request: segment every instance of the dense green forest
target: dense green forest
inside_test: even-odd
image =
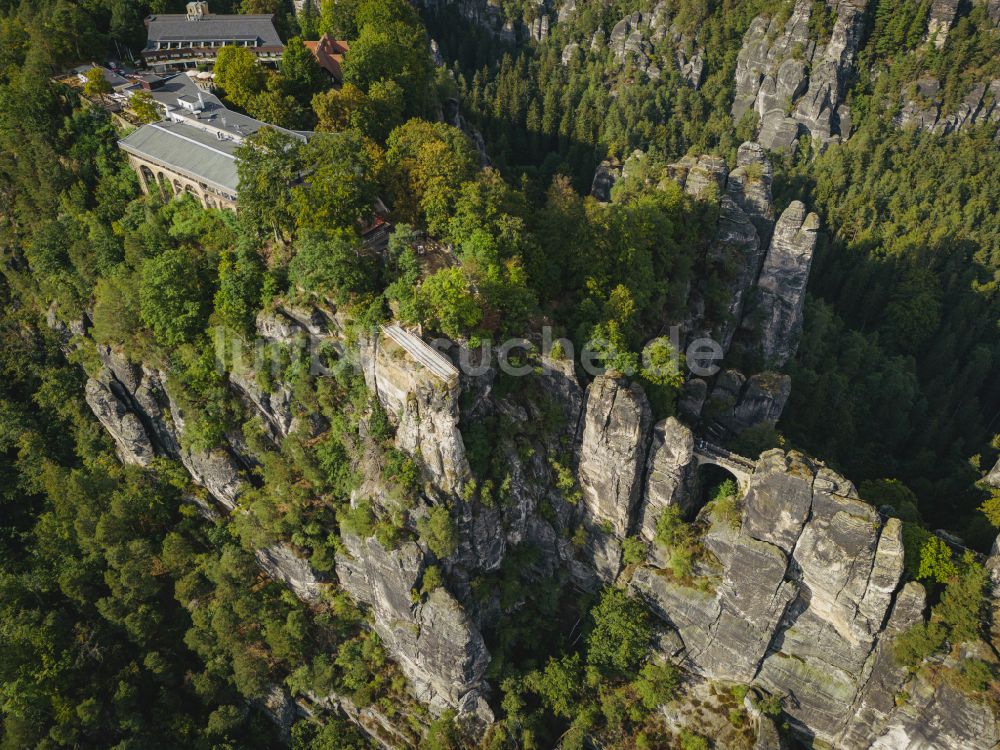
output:
[[[563,66],[561,50],[641,6],[638,0],[588,4],[544,44],[508,45],[469,25],[450,5],[423,17],[405,0],[329,1],[295,19],[289,2],[212,3],[212,11],[273,12],[288,45],[278,70],[265,70],[236,47],[219,56],[215,78],[228,104],[273,124],[317,131],[307,144],[265,128],[239,150],[240,213],[204,209],[189,197],[145,196],[116,143],[122,132],[106,112],[51,78],[78,63],[106,59],[115,45],[141,47],[145,13],[180,11],[182,3],[60,0],[32,4],[0,1],[0,339],[0,504],[0,747],[275,747],[357,750],[371,745],[337,710],[297,719],[286,736],[266,715],[265,701],[275,685],[299,698],[335,694],[356,707],[376,706],[432,750],[461,746],[448,714],[436,722],[417,704],[359,608],[341,591],[309,607],[258,570],[252,550],[289,542],[322,574],[330,574],[342,531],[375,537],[388,548],[417,537],[441,560],[454,551],[456,529],[443,505],[414,525],[407,515],[422,487],[418,466],[393,445],[393,427],[358,373],[345,368],[318,379],[296,352],[275,352],[276,369],[254,373],[265,390],[273,377],[292,386],[298,425],[277,445],[247,413],[216,366],[215,330],[251,340],[257,315],[283,301],[332,303],[356,336],[393,317],[475,345],[550,324],[577,343],[600,338],[607,362],[643,383],[659,418],[673,413],[682,378],[644,370],[639,355],[664,324],[685,314],[692,285],[704,290],[709,321],[725,316],[728,276],[705,262],[719,206],[690,198],[677,185],[622,191],[607,205],[586,196],[597,163],[643,149],[662,165],[688,154],[713,153],[731,159],[754,125],[729,116],[733,70],[742,34],[755,14],[788,11],[778,0],[680,1],[676,21],[705,51],[707,78],[695,91],[671,68],[655,83],[599,54]],[[976,10],[940,53],[915,62],[909,31],[928,3],[887,20],[888,0],[872,2],[863,64],[888,71],[876,84],[859,79],[849,95],[859,115],[855,136],[820,153],[805,142],[795,156],[775,157],[778,210],[798,198],[820,214],[824,228],[810,283],[805,332],[790,372],[793,395],[773,441],[816,454],[857,482],[868,501],[892,504],[924,547],[928,528],[945,527],[987,550],[1000,514],[976,483],[997,458],[1000,423],[1000,151],[989,129],[944,137],[895,129],[884,94],[922,69],[939,70],[950,100],[999,56]],[[653,629],[647,610],[615,588],[584,596],[558,578],[541,587],[531,576],[532,552],[525,548],[475,585],[498,588],[511,607],[487,633],[498,723],[484,742],[491,748],[581,748],[597,734],[611,747],[662,747],[669,735],[653,710],[678,690],[680,671],[642,658]],[[150,467],[123,466],[84,401],[84,383],[99,370],[95,341],[161,370],[185,415],[187,448],[206,451],[238,434],[253,459],[253,482],[233,517],[203,518],[191,497],[206,498],[179,464],[160,458]],[[912,665],[953,639],[978,636],[985,574],[977,562],[909,570],[934,588],[935,624],[911,635],[898,658]],[[352,41],[343,87],[331,89],[301,42],[327,32]],[[503,495],[486,424],[466,433],[480,503]],[[679,577],[689,576],[694,544],[689,524],[666,514],[656,537]],[[396,228],[383,258],[361,240],[376,199],[385,200]],[[487,143],[488,169],[468,136],[439,116],[451,97]],[[371,479],[386,487],[395,509],[389,514],[350,497]],[[736,730],[750,732],[741,692],[720,694]],[[413,596],[424,597],[443,583],[441,568],[430,566]],[[713,500],[714,513],[731,512],[734,488],[723,484]],[[448,248],[454,262],[434,264],[417,245]],[[447,66],[433,66],[429,38],[439,41]],[[685,731],[683,748],[708,748],[707,739]],[[511,19],[533,4],[505,3]]]
[[[921,74],[941,79],[944,107],[954,107],[976,82],[1000,76],[1000,40],[981,6],[962,16],[941,50],[920,44],[930,3],[907,3],[901,10],[888,0],[870,3],[858,69],[880,71],[877,79],[860,76],[848,93],[857,135],[816,155],[805,142],[795,155],[777,159],[776,209],[797,198],[820,213],[823,230],[812,276],[805,334],[796,360],[790,366],[794,394],[778,428],[788,441],[824,458],[858,482],[889,477],[901,480],[916,494],[926,523],[955,529],[984,550],[992,543],[992,532],[977,509],[983,497],[974,484],[996,459],[995,437],[1000,431],[1000,238],[995,175],[1000,166],[993,125],[946,137],[896,129],[892,121],[899,108],[891,99]],[[572,41],[586,48],[596,28],[607,29],[636,9],[649,10],[652,4],[637,2],[584,4],[542,44],[513,46],[463,22],[452,5],[429,17],[429,27],[453,66],[464,110],[485,136],[493,162],[509,179],[526,181],[528,197],[539,199],[554,174],[570,175],[577,190],[587,192],[597,164],[606,157],[624,159],[637,147],[664,163],[688,154],[718,154],[732,162],[739,143],[753,136],[753,120],[733,121],[729,113],[736,55],[750,19],[761,13],[787,17],[791,4],[726,0],[712,3],[676,3],[673,22],[685,36],[679,45],[704,49],[706,76],[696,91],[671,67],[653,81],[600,47],[563,65],[561,51]],[[667,37],[655,50],[666,57],[675,48]]]

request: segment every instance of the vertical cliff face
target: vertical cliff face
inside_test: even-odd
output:
[[[819,144],[850,134],[850,115],[843,102],[855,57],[862,40],[867,0],[841,0],[831,4],[836,16],[829,40],[810,38],[810,18],[816,6],[809,0],[797,0],[789,18],[780,29],[776,21],[762,16],[754,19],[745,35],[737,60],[734,100],[731,111],[737,120],[750,110],[759,118],[759,141],[764,148],[771,150],[792,150],[800,134],[806,132]]]
[[[336,574],[342,586],[358,600],[371,608],[374,627],[411,682],[416,696],[438,712],[451,706],[481,725],[493,719],[483,696],[486,688],[483,676],[490,657],[480,634],[454,598],[443,588],[435,590],[423,601],[413,601],[429,556],[426,550],[412,542],[396,550],[386,550],[373,538],[363,540],[344,534],[345,553],[337,556]],[[103,364],[97,376],[87,381],[87,402],[116,443],[123,461],[146,465],[157,455],[179,460],[192,476],[226,512],[239,512],[239,499],[247,484],[237,452],[228,444],[206,452],[185,447],[183,411],[170,395],[164,374],[131,363],[124,355],[103,347],[98,349]],[[411,369],[395,364],[373,362],[373,371],[381,378],[379,395],[388,407],[398,407],[401,426],[414,425],[412,433],[403,432],[400,445],[422,460],[425,455],[433,459],[425,468],[442,494],[456,489],[454,467],[468,471],[457,423],[457,405],[448,401],[451,391],[441,391],[411,362]],[[308,603],[318,603],[329,583],[289,546],[281,542],[254,552],[260,568]],[[290,388],[279,380],[268,390],[258,388],[254,370],[237,370],[232,383],[235,393],[244,396],[247,409],[273,428],[271,436],[278,440],[293,417],[290,410],[275,409],[273,397]],[[311,320],[309,312],[295,317],[288,310],[261,316],[257,331],[269,343],[292,345],[297,336],[308,335],[336,339],[335,325]],[[205,512],[214,513],[216,508],[206,505]]]
[[[428,478],[437,488],[456,495],[470,475],[462,437],[458,427],[459,414],[457,398],[460,392],[457,373],[443,377],[418,360],[384,332],[365,346],[364,372],[368,386],[397,424],[396,443],[400,449],[417,457]],[[431,358],[436,353],[414,336],[414,344],[428,351],[418,353]]]
[[[776,424],[791,393],[791,380],[777,372],[796,351],[802,331],[805,295],[819,228],[818,218],[797,201],[790,204],[776,223],[772,194],[772,166],[761,144],[747,141],[738,148],[736,167],[730,171],[720,157],[687,157],[667,167],[669,176],[695,198],[718,201],[718,225],[707,255],[729,286],[729,308],[718,320],[711,320],[701,301],[701,289],[694,290],[690,314],[680,327],[688,343],[699,336],[711,336],[727,352],[741,350],[763,360],[770,369],[749,375],[731,369],[706,380],[695,379],[686,384],[679,408],[687,420],[714,434],[737,434],[751,427]]]
[[[777,222],[758,282],[758,299],[750,317],[758,328],[761,354],[770,365],[780,368],[795,353],[802,330],[805,293],[819,227],[819,220],[815,213],[807,213],[805,205],[794,200],[785,210]]]
[[[757,281],[773,226],[773,206],[771,202],[772,166],[758,143],[741,144],[738,153],[737,167],[730,172],[724,160],[714,156],[686,157],[668,167],[670,177],[694,198],[709,201],[717,200],[719,209],[717,228],[710,249],[710,260],[729,280],[730,304],[725,318],[720,321],[703,321],[698,313],[692,314],[689,333],[693,335],[711,334],[728,351],[742,319],[747,298]],[[714,323],[713,331],[707,330]]]
[[[928,17],[927,37],[937,49],[941,49],[944,45],[955,20],[960,2],[956,0],[933,0]]]
[[[98,347],[102,365],[96,377],[88,379],[86,389],[87,401],[95,415],[114,440],[123,462],[147,465],[157,456],[179,460],[196,484],[203,486],[217,506],[198,500],[202,514],[216,515],[220,508],[226,512],[238,511],[239,497],[248,484],[232,446],[220,446],[214,450],[196,450],[185,446],[183,412],[171,397],[163,373],[131,363],[125,355],[106,347]],[[279,543],[254,551],[258,564],[269,576],[285,585],[305,602],[315,603],[321,600],[326,584],[323,578],[286,544]]]
[[[220,505],[229,511],[234,509],[245,482],[232,448],[228,444],[212,450],[200,450],[189,447],[184,438],[185,423],[184,412],[170,393],[165,373],[131,363],[125,355],[105,347],[98,347],[102,365],[96,377],[89,379],[86,390],[89,404],[104,427],[115,440],[120,454],[127,462],[147,465],[156,454],[179,460],[198,484],[206,488]]]
[[[799,733],[839,748],[869,748],[878,737],[876,747],[990,748],[999,738],[995,716],[983,705],[918,677],[911,680],[890,655],[893,637],[923,617],[924,591],[917,583],[900,586],[903,564],[901,525],[896,518],[883,522],[871,507],[858,499],[851,483],[801,454],[773,451],[762,455],[745,496],[739,521],[721,517],[710,507],[701,513],[706,527],[701,543],[710,555],[697,569],[701,584],[679,579],[652,563],[641,567],[632,576],[630,588],[676,630],[684,644],[683,659],[690,668],[708,678],[751,682],[786,697],[785,714]],[[895,699],[905,687],[918,692],[916,706],[897,707]],[[915,725],[921,710],[929,717],[929,724]]]
[[[775,214],[772,199],[773,169],[764,149],[758,142],[745,142],[738,147],[736,167],[728,174],[727,191],[733,198],[755,226],[763,248],[770,242],[774,226]]]
[[[817,38],[810,33],[810,21],[819,6],[809,0],[798,0],[783,26],[766,16],[755,17],[744,36],[734,75],[735,90],[731,113],[737,121],[749,113],[757,120],[757,140],[767,150],[794,151],[800,136],[807,134],[820,147],[852,135],[852,115],[844,100],[853,77],[870,74],[855,69],[855,60],[864,40],[868,0],[841,0],[825,4],[836,14],[829,39]],[[985,78],[973,82],[959,103],[945,110],[941,83],[923,63],[923,74],[902,88],[896,122],[900,127],[914,127],[946,135],[977,125],[1000,122],[1000,80]],[[963,4],[955,0],[934,0],[927,9],[927,27],[923,43],[914,55],[942,49],[961,12],[966,14],[972,3]],[[985,0],[987,17],[1000,26],[1000,1]]]
[[[483,676],[490,658],[480,634],[461,607],[443,587],[436,588],[427,595],[426,600],[416,597],[426,565],[425,551],[416,543],[408,542],[393,550],[387,550],[373,537],[362,539],[346,532],[343,536],[345,552],[337,555],[337,575],[341,584],[356,600],[369,606],[372,610],[375,628],[389,652],[399,664],[410,681],[417,698],[439,712],[449,707],[457,707],[487,723],[493,719],[483,694],[485,687]]]
[[[616,536],[623,537],[628,534],[634,506],[639,497],[647,443],[652,422],[652,413],[645,395],[640,387],[613,376],[600,376],[588,388],[585,420],[579,452],[579,479],[585,508],[592,520],[599,524],[606,524]]]
[[[870,746],[871,750],[908,750],[914,748],[967,748],[974,750],[996,747],[998,739],[996,714],[986,705],[970,699],[964,692],[944,680],[931,680],[921,674],[905,684],[907,701],[890,714],[885,731]]]
[[[498,0],[416,0],[415,4],[434,12],[446,6],[455,7],[466,21],[502,41],[511,43],[527,39],[542,41],[548,37],[554,13],[549,9],[557,4],[538,0],[530,12],[520,16],[505,15],[504,10]],[[559,12],[572,13],[572,6]]]
[[[485,676],[490,657],[475,619],[490,618],[490,605],[473,608],[467,597],[468,576],[500,563],[509,545],[528,544],[540,551],[534,574],[548,577],[565,568],[576,585],[591,587],[616,578],[650,606],[668,632],[662,657],[680,661],[697,680],[733,680],[784,696],[784,715],[796,732],[839,748],[992,748],[1000,739],[994,714],[944,681],[906,674],[892,659],[891,639],[924,616],[925,596],[920,584],[901,585],[903,557],[900,522],[883,519],[859,498],[850,482],[803,454],[772,451],[760,457],[734,512],[712,503],[699,513],[699,553],[691,578],[679,578],[661,565],[659,554],[621,574],[622,539],[633,533],[649,543],[664,508],[674,504],[690,509],[696,470],[706,448],[674,417],[654,425],[641,388],[611,375],[596,379],[583,395],[569,364],[546,360],[538,371],[531,396],[499,396],[486,385],[475,401],[478,414],[504,413],[512,434],[496,436],[512,477],[502,507],[490,508],[452,496],[452,476],[439,461],[427,469],[435,494],[451,497],[459,540],[453,557],[437,561],[421,541],[406,541],[389,550],[376,539],[344,532],[335,565],[338,584],[372,612],[372,625],[407,677],[414,695],[436,712],[455,707],[466,722],[481,729],[493,721]],[[142,464],[155,455],[175,456],[227,508],[236,508],[245,482],[232,447],[201,453],[182,448],[184,421],[161,376],[105,349],[99,374],[87,384],[88,401],[127,459]],[[429,428],[416,443],[402,443],[416,457],[464,454],[453,392],[419,401],[412,391],[440,393],[414,374],[420,368],[399,358],[369,363],[378,395],[401,422],[416,408],[422,421],[444,420],[447,429]],[[260,567],[307,601],[318,601],[328,584],[285,544],[257,551]],[[575,438],[580,502],[576,507],[560,496],[549,460]],[[562,414],[559,433],[537,437],[534,452],[518,452],[516,445],[544,403]],[[425,572],[432,561],[449,569],[449,585],[422,592]],[[589,525],[585,548],[577,549],[565,538],[580,517]],[[988,564],[1000,592],[999,552]]]
[[[726,318],[716,323],[711,333],[727,352],[741,328],[747,333],[748,344],[759,351],[767,362],[776,367],[782,366],[797,348],[802,328],[802,314],[806,289],[819,227],[818,217],[798,201],[792,201],[775,224],[771,192],[772,167],[760,143],[746,142],[739,147],[736,168],[729,172],[724,161],[716,157],[687,157],[669,167],[670,176],[695,198],[708,199],[718,196],[719,208],[718,228],[710,248],[710,258],[729,278],[731,303]],[[708,333],[709,321],[701,321],[699,312],[693,311],[687,334]],[[776,398],[778,414],[788,395]],[[744,413],[748,414],[753,410],[745,406]]]
[[[690,429],[675,418],[671,417],[656,424],[653,429],[651,443],[645,469],[645,483],[642,502],[639,507],[636,533],[647,542],[652,542],[655,536],[657,519],[667,506],[678,506],[685,514],[693,510],[696,475],[696,465],[693,460],[694,450],[694,437]]]

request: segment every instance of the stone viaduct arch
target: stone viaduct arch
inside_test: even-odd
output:
[[[752,460],[729,451],[700,438],[695,438],[694,457],[698,466],[707,465],[714,465],[726,471],[735,478],[739,486],[741,493],[745,493],[749,485],[749,481],[755,470],[756,464]]]
[[[191,195],[207,208],[222,208],[236,210],[236,203],[232,196],[223,195],[206,184],[198,182],[181,173],[170,170],[159,164],[148,162],[130,153],[129,159],[140,179],[140,183],[144,193],[149,194],[156,191],[164,198],[177,197],[186,193]]]

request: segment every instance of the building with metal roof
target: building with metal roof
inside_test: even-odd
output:
[[[283,129],[229,109],[213,94],[197,84],[185,73],[157,79],[155,86],[146,89],[158,107],[164,119],[156,123],[145,125],[119,141],[119,145],[128,155],[130,163],[138,174],[144,193],[157,192],[165,196],[186,192],[195,196],[207,207],[236,209],[238,186],[235,151],[250,135],[267,126],[305,142],[313,133]]]
[[[182,122],[209,132],[218,137],[233,139],[240,142],[263,127],[270,127],[304,141],[311,133],[304,131],[292,131],[269,124],[227,108],[217,96],[196,83],[186,74],[177,74],[166,78],[155,88],[149,90],[150,95],[159,108],[165,119]]]
[[[202,63],[213,64],[220,49],[226,45],[251,49],[261,63],[275,64],[280,60],[284,46],[274,26],[272,15],[223,15],[210,13],[207,1],[188,2],[186,14],[163,14],[151,15],[144,20],[148,30],[147,43],[141,54],[147,66],[160,70],[179,68],[193,68]]]
[[[118,145],[127,155],[132,166],[138,174],[144,193],[158,192],[165,197],[188,192],[209,208],[226,208],[235,210],[237,206],[238,176],[235,153],[240,144],[235,140],[215,137],[207,131],[182,122],[165,121],[145,125],[120,140]]]
[[[134,85],[134,82],[103,66],[97,65],[95,62],[72,69],[71,73],[76,75],[81,84],[87,83],[87,75],[91,69],[96,68],[100,70],[105,81],[106,81],[115,93],[120,92]]]

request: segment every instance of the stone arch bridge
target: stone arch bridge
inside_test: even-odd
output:
[[[706,464],[715,465],[729,472],[737,479],[741,495],[745,495],[749,487],[749,482],[756,469],[756,463],[750,459],[730,451],[701,438],[696,437],[694,443],[694,457],[699,467]],[[957,538],[943,530],[937,529],[931,532],[943,541],[957,554],[970,553],[981,564],[988,558],[980,552],[967,547]],[[884,523],[892,516],[880,508],[874,510]],[[857,496],[851,497],[834,493],[834,497],[852,501],[859,500]]]
[[[695,438],[694,445],[694,457],[699,467],[706,464],[715,465],[729,472],[737,479],[741,492],[745,492],[749,486],[749,481],[755,470],[757,464],[749,458],[741,456],[701,438]]]

